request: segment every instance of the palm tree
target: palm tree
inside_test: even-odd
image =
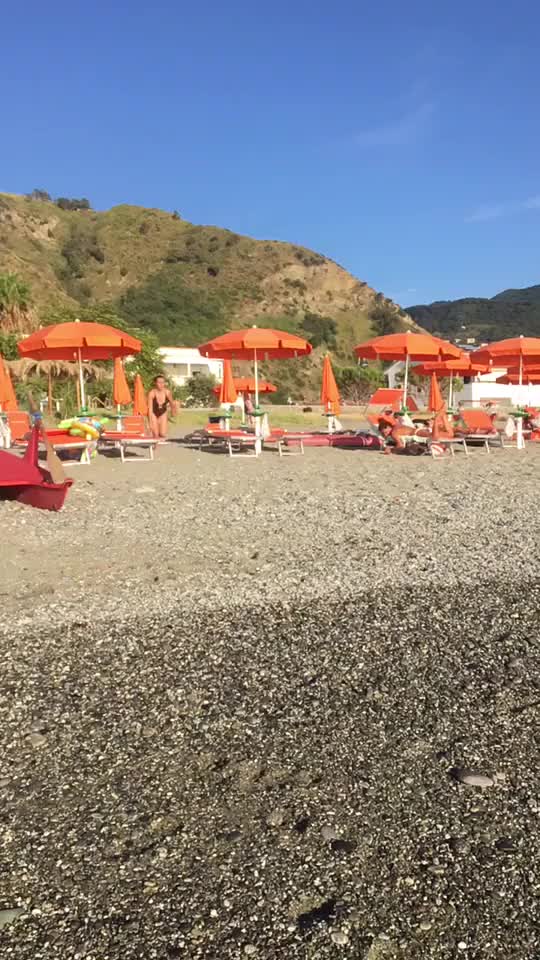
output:
[[[9,372],[22,382],[26,382],[33,377],[47,377],[48,385],[48,411],[52,416],[53,408],[53,378],[74,378],[77,382],[79,369],[77,363],[57,360],[43,361],[27,358],[5,362]],[[111,370],[97,364],[85,363],[84,368],[90,379],[100,381],[113,378]]]
[[[31,294],[29,285],[15,273],[0,274],[0,328],[5,332],[29,333],[38,326],[37,319],[31,307]]]

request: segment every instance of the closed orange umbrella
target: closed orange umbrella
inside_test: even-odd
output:
[[[37,331],[18,343],[19,354],[23,357],[41,360],[74,360],[78,362],[82,405],[85,405],[84,379],[82,361],[105,360],[137,354],[141,349],[141,342],[132,336],[109,325],[89,322],[74,321],[48,326]]]
[[[428,402],[428,410],[437,413],[444,409],[445,404],[442,396],[437,376],[435,372],[433,372],[431,378],[430,388]]]
[[[321,396],[321,402],[327,412],[337,416],[340,414],[339,393],[332,367],[329,355],[327,354],[324,359],[323,368]]]
[[[131,404],[131,395],[128,384],[126,379],[124,367],[121,360],[118,356],[114,361],[113,399],[113,401],[118,407]]]
[[[267,359],[291,358],[311,353],[312,347],[310,343],[302,338],[290,333],[269,328],[259,328],[255,326],[243,330],[231,331],[199,346],[199,352],[204,356],[209,358],[240,359],[248,359],[253,361],[255,378],[255,402],[257,407],[259,398],[258,381],[258,361]]]
[[[17,401],[10,375],[2,356],[0,354],[0,409],[7,412],[17,411],[18,407]]]
[[[231,361],[226,358],[223,363],[223,376],[219,392],[219,400],[221,405],[227,405],[234,404],[238,396],[233,377]]]
[[[133,411],[134,415],[144,416],[148,416],[148,406],[146,396],[142,379],[140,374],[135,375],[134,388],[134,392]]]

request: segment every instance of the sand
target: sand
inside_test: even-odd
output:
[[[88,960],[188,957],[408,957],[538,958],[540,937],[535,905],[540,889],[538,846],[539,560],[536,517],[540,450],[498,450],[445,460],[387,457],[368,451],[308,449],[304,457],[235,460],[170,444],[160,449],[155,463],[122,464],[109,458],[68,470],[76,480],[62,514],[54,515],[11,504],[2,504],[3,562],[0,700],[0,785],[3,831],[0,841],[0,943],[6,956],[17,958],[84,957]]]

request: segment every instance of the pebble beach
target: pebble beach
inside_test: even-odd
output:
[[[52,514],[11,503],[1,504],[3,545],[0,701],[0,956],[16,960],[170,960],[174,958],[293,958],[537,960],[540,955],[539,746],[540,586],[537,523],[540,448],[477,450],[446,459],[387,457],[368,450],[307,449],[304,456],[281,458],[272,450],[256,460],[237,460],[171,443],[158,449],[155,463],[124,464],[110,457],[67,470],[75,480],[62,513]]]

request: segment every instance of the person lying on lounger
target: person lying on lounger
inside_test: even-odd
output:
[[[381,417],[378,426],[379,431],[385,442],[392,441],[396,451],[403,451],[416,437],[421,441],[431,438],[432,432],[431,428],[432,422],[414,427],[405,426],[396,421]],[[395,451],[389,445],[385,452],[390,453]]]

